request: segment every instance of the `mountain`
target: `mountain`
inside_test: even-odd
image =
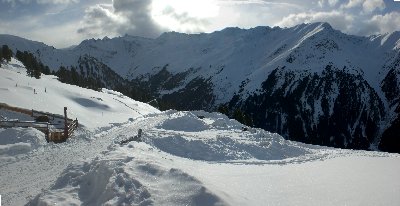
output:
[[[250,29],[229,28],[208,34],[187,34],[168,32],[155,39],[129,36],[86,40],[77,46],[64,50],[58,50],[43,44],[5,35],[0,35],[0,44],[6,44],[14,50],[27,50],[35,54],[46,65],[55,70],[62,66],[79,66],[79,59],[85,56],[99,62],[129,81],[133,91],[139,91],[159,99],[162,108],[173,108],[181,110],[199,110],[214,111],[223,106],[232,117],[238,112],[248,118],[253,125],[280,134],[287,139],[322,145],[360,149],[378,149],[394,152],[400,152],[400,94],[400,32],[364,37],[348,35],[334,29],[327,23],[300,24],[292,28],[266,27],[258,27]]]

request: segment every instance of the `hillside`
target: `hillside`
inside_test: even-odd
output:
[[[219,113],[210,113],[202,111],[182,112],[172,110],[161,112],[148,105],[133,100],[116,92],[104,89],[100,92],[61,83],[49,74],[39,79],[27,77],[20,62],[13,59],[9,64],[3,65],[0,69],[0,83],[1,101],[21,107],[59,113],[64,105],[69,107],[69,116],[77,117],[82,125],[71,139],[61,144],[45,144],[43,134],[32,128],[18,128],[0,129],[0,188],[3,205],[104,205],[258,205],[267,203],[273,205],[399,205],[400,183],[392,180],[400,179],[400,155],[376,152],[344,150],[310,145],[286,140],[281,136],[261,129],[249,128]],[[23,119],[28,117],[0,110],[1,117]],[[127,141],[137,134],[139,129],[144,130],[139,141]]]
[[[63,115],[64,107],[68,108],[68,116],[73,119],[78,118],[82,126],[90,130],[101,127],[108,126],[111,118],[116,123],[120,123],[151,113],[157,112],[158,110],[146,104],[132,100],[118,92],[105,89],[99,92],[69,84],[63,84],[57,80],[57,77],[50,75],[43,75],[40,80],[26,76],[26,71],[23,65],[19,61],[12,59],[11,63],[2,67],[0,78],[0,94],[1,98],[0,102],[19,107]]]
[[[56,70],[62,65],[78,67],[86,64],[80,60],[85,57],[104,65],[124,78],[131,80],[129,87],[150,97],[159,98],[162,109],[197,110],[216,111],[222,104],[233,117],[236,110],[252,120],[253,126],[276,132],[288,139],[309,143],[346,148],[381,150],[396,152],[400,152],[400,142],[398,137],[400,117],[399,113],[400,69],[399,59],[400,45],[400,32],[365,37],[347,35],[335,30],[328,23],[313,23],[287,28],[258,27],[250,29],[229,28],[208,34],[195,34],[191,35],[173,32],[165,33],[155,39],[127,36],[123,37],[85,40],[79,45],[69,50],[58,50],[42,44],[7,35],[0,35],[0,44],[8,44],[12,49],[27,50],[35,54],[45,64]]]

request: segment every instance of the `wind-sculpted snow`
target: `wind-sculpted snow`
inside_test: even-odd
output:
[[[51,189],[38,197],[29,204],[34,205],[70,204],[80,205],[101,205],[105,204],[116,205],[151,205],[150,194],[142,184],[124,171],[123,166],[132,160],[132,157],[123,158],[119,157],[122,159],[104,160],[95,159],[91,162],[85,162],[69,165],[61,175]]]
[[[45,135],[41,132],[36,129],[32,128],[9,128],[5,129],[1,128],[0,131],[0,165],[12,162],[17,161],[21,154],[25,154],[46,144]]]
[[[43,192],[30,202],[31,205],[73,204],[84,205],[175,205],[223,205],[227,204],[220,197],[211,191],[199,180],[186,172],[171,165],[165,165],[164,161],[179,156],[184,161],[202,160],[211,163],[237,163],[244,161],[251,165],[254,161],[273,160],[281,160],[300,157],[312,153],[310,149],[285,140],[281,136],[258,129],[248,128],[248,131],[242,131],[243,125],[219,113],[195,112],[180,112],[171,110],[160,114],[156,114],[136,120],[131,123],[122,124],[110,129],[108,133],[103,133],[102,136],[112,136],[117,137],[115,140],[101,156],[91,160],[75,163],[68,166],[50,189]],[[141,137],[142,142],[133,142],[123,145],[118,144],[121,140],[127,139],[136,132],[138,127],[144,131]]]
[[[379,183],[370,175],[382,172],[375,164],[382,164],[378,160],[387,161],[387,164],[398,162],[399,156],[375,152],[341,150],[303,144],[284,140],[281,136],[258,129],[250,128],[244,129],[243,125],[218,113],[210,113],[199,111],[181,112],[171,110],[165,112],[144,116],[123,124],[119,124],[99,133],[93,143],[114,140],[106,149],[94,158],[74,162],[67,167],[50,188],[43,191],[30,201],[30,205],[70,204],[75,205],[261,205],[269,202],[273,205],[336,205],[344,203],[352,205],[380,202],[390,205],[399,201],[396,192],[400,191],[400,184],[392,182],[389,177],[398,176],[399,166],[392,166],[391,170],[381,168],[389,172],[388,176],[379,176]],[[375,192],[375,188],[383,185],[392,189],[385,192],[385,197],[367,198]],[[131,138],[137,134],[138,128],[143,130],[139,139],[135,141]],[[366,169],[370,161],[374,163],[372,168]],[[360,175],[367,177],[372,179],[359,179]],[[375,182],[372,187],[369,181]]]
[[[108,151],[104,152],[102,157],[69,165],[50,189],[42,193],[29,203],[32,205],[44,205],[63,204],[86,205],[197,205],[225,205],[219,197],[212,193],[198,180],[194,177],[179,169],[166,167],[155,160],[146,159],[148,154],[154,149],[148,145],[142,144],[129,145],[127,148],[119,148],[119,146],[111,145]]]
[[[135,130],[142,129],[144,132],[142,139],[144,142],[166,153],[188,159],[210,161],[217,162],[250,160],[254,161],[271,160],[282,160],[290,158],[303,158],[312,153],[311,149],[300,145],[294,142],[284,140],[280,135],[267,132],[261,129],[248,128],[236,121],[228,118],[220,113],[209,113],[200,111],[186,112],[180,112],[172,110],[140,120],[136,120],[134,124],[123,125],[118,133],[118,140],[127,139]]]
[[[208,125],[206,123],[196,116],[194,114],[190,113],[186,115],[182,112],[177,112],[176,114],[172,114],[169,119],[164,121],[161,125],[155,127],[161,129],[177,131],[190,132],[200,132],[209,129]]]

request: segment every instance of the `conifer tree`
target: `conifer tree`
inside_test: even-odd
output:
[[[13,57],[12,50],[7,46],[9,45],[3,45],[2,48],[1,52],[2,54],[3,59],[4,59],[8,62],[12,61],[11,60],[12,55]]]

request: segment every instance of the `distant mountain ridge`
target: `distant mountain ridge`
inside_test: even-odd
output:
[[[53,70],[57,70],[61,66],[83,66],[82,57],[107,67],[131,82],[131,87],[139,88],[150,96],[162,99],[164,107],[186,110],[200,109],[214,111],[223,104],[231,114],[238,110],[253,120],[254,126],[278,133],[286,138],[304,142],[345,148],[368,149],[380,148],[386,151],[400,152],[400,32],[364,37],[348,35],[334,29],[327,23],[300,24],[292,28],[266,27],[258,27],[250,29],[228,28],[208,34],[187,34],[168,32],[155,39],[129,36],[86,40],[72,48],[61,50],[39,43],[7,35],[0,35],[0,44],[6,44],[14,50],[30,51]]]

